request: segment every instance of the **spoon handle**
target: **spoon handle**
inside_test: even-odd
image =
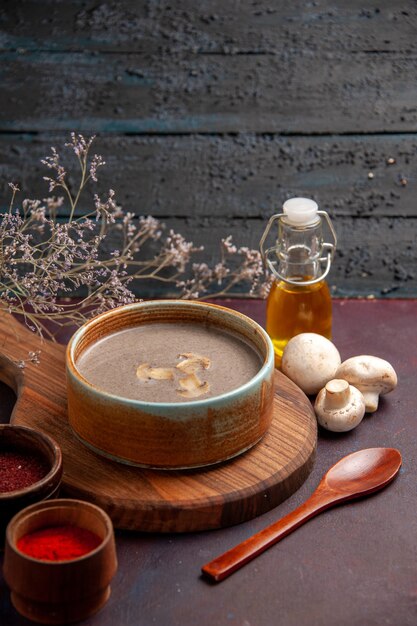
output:
[[[330,507],[334,502],[330,496],[320,490],[320,485],[317,490],[300,506],[282,518],[242,542],[202,567],[202,573],[214,582],[219,582],[236,571],[304,523],[322,511]]]

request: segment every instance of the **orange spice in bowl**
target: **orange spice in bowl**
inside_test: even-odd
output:
[[[65,624],[85,619],[103,607],[110,596],[110,583],[117,569],[117,562],[113,526],[109,517],[101,508],[84,501],[68,499],[57,499],[41,502],[23,509],[12,518],[7,527],[4,560],[4,578],[11,591],[11,602],[20,614],[33,621],[48,624]]]
[[[47,527],[25,534],[17,541],[16,546],[23,553],[36,559],[51,561],[64,561],[71,560],[86,555],[96,548],[101,542],[101,538],[95,533],[85,528],[69,524]]]

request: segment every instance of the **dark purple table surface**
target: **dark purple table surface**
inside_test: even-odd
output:
[[[344,359],[359,354],[374,354],[390,361],[398,372],[399,382],[397,390],[382,399],[377,413],[366,417],[356,430],[338,436],[319,432],[317,459],[312,472],[302,487],[286,501],[263,516],[234,527],[213,531],[179,535],[168,535],[116,532],[119,568],[113,582],[111,598],[101,612],[82,623],[88,626],[274,626],[382,626],[416,626],[417,622],[417,378],[417,300],[335,300],[334,305],[333,339]],[[355,450],[375,446],[397,447],[403,455],[403,466],[397,479],[386,489],[368,498],[332,509],[315,518],[219,585],[211,585],[199,576],[201,565],[292,510],[311,494],[326,469],[345,455]],[[30,623],[16,613],[10,603],[8,590],[0,574],[0,625],[16,626]],[[225,305],[238,309],[263,324],[265,303],[257,301],[223,301]],[[14,395],[2,384],[0,390],[0,420],[7,423]]]

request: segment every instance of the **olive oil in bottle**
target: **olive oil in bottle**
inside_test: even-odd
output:
[[[279,367],[284,347],[292,337],[303,332],[314,332],[331,339],[332,315],[332,308],[330,292],[325,278],[329,272],[336,244],[336,235],[327,213],[318,210],[318,206],[314,201],[304,198],[294,198],[284,203],[283,213],[272,217],[269,221],[261,241],[261,250],[265,263],[275,278],[267,301],[266,314],[266,329],[274,345],[276,366]],[[278,237],[275,245],[265,250],[264,246],[271,227],[277,220],[278,224]],[[323,238],[323,217],[327,221],[334,243],[324,243]]]

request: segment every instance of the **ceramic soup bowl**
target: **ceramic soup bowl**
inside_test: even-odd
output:
[[[267,431],[272,419],[274,387],[274,352],[270,338],[258,324],[246,316],[227,308],[207,303],[177,300],[157,300],[126,305],[97,316],[82,326],[73,336],[68,346],[66,357],[69,422],[73,430],[80,440],[96,452],[119,462],[158,469],[180,469],[206,466],[224,461],[242,453],[257,443]],[[239,362],[228,352],[232,344],[247,352],[253,371],[245,372],[239,384]],[[89,360],[92,365],[101,362],[102,369],[93,380],[80,365]],[[109,342],[116,336],[122,335],[125,339],[125,355]],[[230,377],[232,387],[216,393]],[[191,344],[191,336],[200,334],[200,345]],[[174,401],[165,399],[164,390],[174,395]],[[240,355],[240,367],[246,368],[246,357]],[[147,332],[147,348],[145,336],[131,334]],[[140,392],[147,392],[146,399],[141,399]],[[127,380],[129,393],[122,389]],[[171,333],[166,341],[164,332]],[[221,343],[211,345],[212,339]],[[113,386],[118,379],[119,389]]]

